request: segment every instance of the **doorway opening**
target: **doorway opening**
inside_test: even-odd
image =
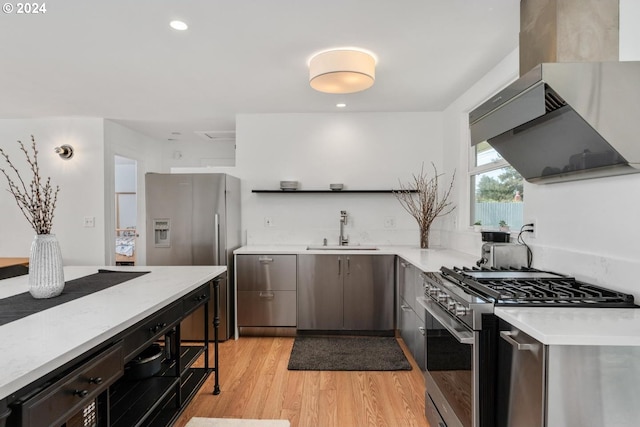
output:
[[[136,241],[138,236],[137,229],[137,161],[132,159],[116,155],[114,156],[115,198],[115,264],[132,266],[136,264]]]

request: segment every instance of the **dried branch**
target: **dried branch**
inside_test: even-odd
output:
[[[430,178],[424,170],[424,163],[419,174],[412,174],[413,180],[406,185],[401,182],[399,191],[394,191],[394,195],[398,200],[406,211],[415,218],[419,226],[421,234],[421,247],[425,248],[428,247],[428,234],[432,223],[437,217],[446,215],[452,212],[455,208],[448,199],[453,188],[455,177],[455,170],[448,189],[440,195],[439,186],[439,178],[444,174],[438,174],[435,164],[431,163],[434,171],[434,176]]]
[[[7,180],[9,188],[7,190],[13,195],[20,210],[37,234],[50,234],[59,190],[57,185],[54,192],[49,176],[43,186],[37,157],[38,153],[33,135],[31,137],[32,143],[31,147],[33,154],[33,158],[29,153],[22,142],[18,141],[21,151],[24,153],[31,172],[33,176],[28,186],[23,179],[20,173],[7,154],[1,147],[0,153],[11,170],[8,171],[2,168],[0,170]],[[10,176],[12,170],[16,178]]]

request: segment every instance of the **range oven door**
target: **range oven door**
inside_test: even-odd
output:
[[[425,308],[426,338],[426,370],[425,377],[427,393],[427,403],[433,404],[440,417],[436,418],[433,411],[426,410],[428,422],[435,427],[475,427],[479,426],[477,410],[478,406],[478,347],[479,333],[469,329],[432,300],[425,298],[419,298],[420,304]]]

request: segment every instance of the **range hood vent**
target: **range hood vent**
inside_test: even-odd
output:
[[[552,112],[558,109],[567,105],[563,99],[547,86],[545,89],[545,111],[548,113]]]
[[[529,182],[548,183],[640,172],[640,138],[637,123],[640,110],[640,62],[602,62],[598,63],[547,63],[539,65],[470,113],[469,117],[472,146],[486,140]]]
[[[469,114],[472,145],[486,141],[529,182],[547,183],[640,172],[640,138],[636,122],[640,119],[640,62],[618,62],[619,30],[619,0],[522,0],[520,4],[520,78]]]

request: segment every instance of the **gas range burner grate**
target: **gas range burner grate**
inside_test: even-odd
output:
[[[554,306],[565,305],[584,307],[635,307],[633,296],[579,281],[574,278],[550,272],[528,268],[516,269],[460,268],[447,269],[443,267],[442,273],[454,279],[462,286],[469,287],[498,305]]]

